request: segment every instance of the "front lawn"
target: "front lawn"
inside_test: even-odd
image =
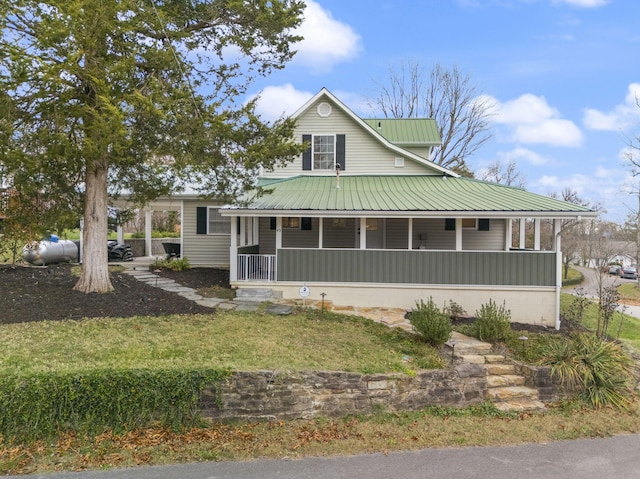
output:
[[[189,369],[208,368],[253,371],[261,369],[300,370],[331,370],[367,373],[439,368],[442,364],[437,352],[408,333],[363,319],[316,311],[305,311],[288,316],[277,316],[266,314],[227,312],[205,315],[103,319],[55,322],[51,321],[4,325],[0,327],[0,373],[16,374],[52,371],[56,372],[135,368],[164,369],[182,368]]]

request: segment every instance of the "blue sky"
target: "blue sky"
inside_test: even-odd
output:
[[[492,118],[493,138],[467,161],[475,172],[496,160],[515,160],[529,190],[543,194],[562,191],[566,187],[574,189],[584,198],[601,204],[606,210],[605,219],[622,222],[631,210],[636,210],[639,178],[634,180],[625,157],[629,140],[640,135],[640,108],[636,104],[636,96],[640,99],[640,0],[378,0],[307,0],[305,19],[300,32],[306,39],[297,46],[298,54],[285,68],[254,84],[251,94],[262,94],[258,109],[267,120],[292,113],[321,88],[326,87],[360,116],[366,118],[382,115],[369,107],[366,100],[378,92],[376,84],[387,80],[390,67],[398,67],[402,61],[416,61],[428,72],[436,62],[449,67],[456,65],[463,74],[469,75],[478,92],[491,97],[495,105],[495,114]]]

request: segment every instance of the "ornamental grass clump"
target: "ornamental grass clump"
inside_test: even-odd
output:
[[[426,304],[423,300],[416,302],[416,307],[411,312],[409,316],[409,320],[414,329],[420,336],[423,341],[434,346],[441,346],[449,339],[452,329],[451,319],[447,315],[440,311],[431,298]]]
[[[576,392],[581,399],[596,409],[606,406],[610,406],[620,409],[625,409],[631,404],[632,388],[632,361],[619,344],[599,337],[592,333],[574,334],[570,339],[562,336],[555,337],[547,344],[541,364],[551,366],[552,376],[556,378],[570,391]]]
[[[476,320],[474,324],[474,336],[483,341],[491,342],[502,341],[506,341],[512,333],[511,328],[511,314],[504,304],[498,306],[491,298],[488,304],[482,304],[480,310],[476,311]]]

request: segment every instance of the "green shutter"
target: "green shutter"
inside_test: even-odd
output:
[[[455,231],[455,222],[456,224],[455,218],[446,218],[445,221],[445,230],[448,231]]]
[[[196,207],[196,234],[207,234],[207,207]]]
[[[308,217],[302,217],[301,220],[301,230],[312,230],[312,218]]]
[[[490,219],[478,219],[478,230],[481,231],[489,231],[490,229]]]
[[[346,163],[345,134],[340,134],[336,136],[336,164],[340,166],[341,171],[345,171]]]
[[[302,139],[303,143],[308,143],[309,145],[307,149],[303,152],[302,161],[303,170],[308,170],[308,171],[312,170],[312,135],[308,134],[303,134]]]

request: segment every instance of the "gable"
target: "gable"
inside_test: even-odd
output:
[[[427,175],[431,174],[440,175],[448,171],[409,151],[391,143],[340,103],[327,94],[317,96],[295,115],[297,123],[295,140],[301,142],[314,142],[314,136],[330,136],[335,138],[335,149],[340,148],[340,140],[344,138],[344,161],[341,174],[350,175]],[[316,170],[309,168],[309,151],[286,166],[277,168],[272,172],[263,172],[263,178],[280,178],[296,176],[301,174],[322,175],[335,175],[334,169]]]

